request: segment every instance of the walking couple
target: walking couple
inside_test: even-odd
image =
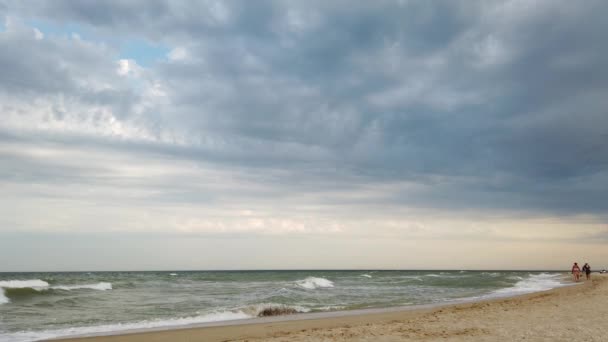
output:
[[[581,276],[581,272],[585,272],[586,278],[588,281],[590,278],[591,269],[589,264],[587,263],[583,266],[582,271],[577,262],[576,261],[572,267],[572,271],[571,272],[573,276],[573,280],[577,282],[579,281]]]

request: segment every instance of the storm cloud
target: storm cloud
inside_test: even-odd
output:
[[[605,42],[607,3],[600,1],[419,1],[331,2],[233,1],[227,2],[125,1],[0,1],[4,27],[0,32],[0,162],[0,181],[4,189],[2,231],[127,231],[241,233],[301,233],[407,235],[413,237],[457,237],[518,238],[527,234],[508,235],[511,227],[472,229],[446,222],[474,218],[486,223],[497,217],[504,220],[560,218],[594,225],[586,236],[604,236],[608,199],[608,46]],[[33,208],[40,208],[41,220],[27,218]],[[562,238],[565,226],[546,238]]]

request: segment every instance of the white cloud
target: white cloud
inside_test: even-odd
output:
[[[117,74],[121,76],[134,76],[136,77],[141,75],[142,69],[137,63],[135,60],[131,59],[120,59],[117,63],[118,65],[117,70]]]
[[[118,61],[118,66],[117,71],[118,75],[122,76],[126,76],[128,74],[130,70],[129,65],[129,61],[125,59],[122,59]]]
[[[176,47],[169,52],[167,58],[171,61],[182,61],[188,59],[190,55],[188,51],[185,47]]]
[[[36,28],[32,29],[34,30],[35,39],[38,40],[42,40],[44,38],[44,34],[39,30]]]

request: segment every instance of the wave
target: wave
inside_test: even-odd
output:
[[[87,289],[103,291],[112,289],[112,283],[102,282],[95,284],[58,285],[51,286],[48,282],[38,279],[34,279],[32,280],[14,280],[0,281],[0,304],[5,304],[10,302],[10,298],[22,298],[31,296],[51,293],[54,290],[60,290],[67,291],[83,289]]]
[[[368,274],[363,274],[359,276],[367,278],[372,278],[372,276]]]
[[[82,289],[89,289],[101,291],[112,290],[112,284],[107,282],[102,282],[94,284],[72,285],[63,285],[51,286],[50,289],[64,290],[68,291]]]
[[[43,290],[48,289],[49,285],[46,281],[35,279],[33,280],[14,280],[0,281],[0,304],[5,304],[10,302],[9,296],[13,296],[20,297],[34,294],[38,292]]]
[[[446,272],[441,272],[438,274],[427,274],[423,275],[424,277],[442,279],[440,280],[449,279],[460,279],[467,278],[471,277],[471,275],[458,272],[458,273],[452,272],[454,273]]]
[[[497,290],[493,292],[488,296],[493,297],[500,297],[507,296],[530,293],[548,290],[559,287],[567,286],[572,284],[564,282],[563,275],[559,274],[539,273],[541,274],[530,274],[529,277],[519,280],[514,286]]]
[[[0,288],[25,288],[42,289],[47,288],[50,286],[48,282],[37,279],[32,280],[14,280],[0,281]]]
[[[142,321],[129,323],[121,323],[95,326],[81,327],[74,327],[61,329],[38,331],[26,331],[11,333],[0,334],[0,341],[6,340],[16,342],[25,342],[43,340],[61,337],[65,337],[77,335],[110,333],[130,330],[182,326],[204,323],[254,318],[243,312],[215,312],[198,316],[157,320]]]
[[[485,276],[493,277],[497,277],[501,276],[501,274],[497,272],[482,272],[481,274]]]
[[[4,288],[3,293],[6,298],[10,300],[11,299],[24,298],[39,295],[45,295],[49,294],[49,291],[45,289],[37,289],[26,287],[22,288]]]
[[[315,311],[331,311],[344,310],[348,308],[347,306],[339,305],[329,305],[327,306],[326,306],[315,308]]]
[[[302,288],[309,290],[313,290],[319,288],[333,288],[335,284],[331,281],[327,279],[323,278],[312,277],[308,277],[308,278],[301,280],[296,281],[296,285]]]
[[[237,320],[271,316],[309,312],[309,309],[297,306],[289,306],[280,304],[268,303],[262,303],[232,310],[207,313],[196,316],[143,321],[127,323],[121,323],[105,325],[82,327],[76,327],[61,329],[41,331],[36,332],[32,331],[25,331],[0,335],[0,342],[5,338],[9,341],[20,342],[26,342],[78,335],[108,333],[139,329],[145,329],[169,327],[184,326],[195,324]]]

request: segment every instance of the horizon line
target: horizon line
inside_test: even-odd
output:
[[[568,269],[487,269],[442,269],[438,268],[430,269],[372,269],[368,268],[356,269],[348,269],[343,269],[161,269],[139,270],[73,270],[19,271],[0,271],[0,274],[7,273],[88,273],[96,272],[100,273],[119,272],[307,272],[344,272],[353,271],[351,272],[362,271],[386,272],[393,271],[419,271],[417,272],[432,271],[463,272],[551,272],[569,272]]]

